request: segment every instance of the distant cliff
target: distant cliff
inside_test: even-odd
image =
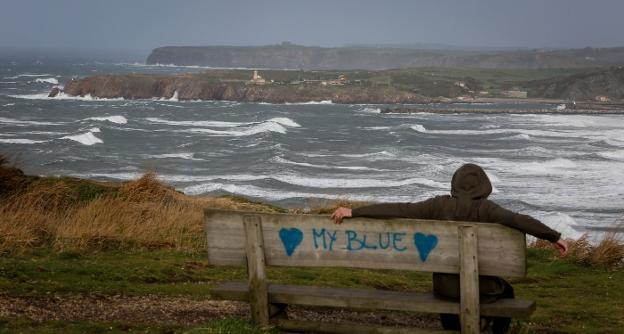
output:
[[[110,75],[94,76],[67,82],[64,88],[63,93],[73,96],[89,96],[103,98],[149,99],[156,98],[186,100],[225,100],[251,102],[265,102],[274,103],[320,101],[330,100],[335,103],[357,104],[428,103],[435,100],[411,92],[390,87],[334,86],[328,87],[305,85],[294,86],[290,85],[246,85],[242,83],[223,83],[212,80],[201,74],[167,75],[129,74],[127,75]],[[50,96],[55,97],[61,91],[53,91]]]
[[[426,67],[506,68],[515,69],[577,68],[624,65],[624,47],[612,48],[595,48],[552,50],[482,51],[417,50],[405,48],[342,47],[330,48],[290,45],[252,46],[204,46],[162,47],[154,49],[147,59],[147,64],[167,64],[235,68],[339,69],[380,69]]]

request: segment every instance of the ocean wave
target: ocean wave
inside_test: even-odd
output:
[[[21,99],[34,100],[67,100],[90,101],[123,101],[125,98],[105,98],[93,97],[89,94],[82,96],[74,96],[68,95],[62,92],[61,92],[55,97],[49,97],[49,92],[42,93],[33,94],[13,95],[6,95],[13,98]]]
[[[184,153],[175,153],[163,154],[151,155],[147,155],[148,158],[159,159],[167,159],[171,158],[189,160],[201,161],[204,159],[198,159],[194,157],[194,153],[188,152]]]
[[[551,228],[561,233],[563,239],[578,239],[582,237],[583,233],[576,230],[574,227],[578,225],[574,219],[567,214],[560,212],[537,212],[532,214],[542,222]]]
[[[287,105],[328,105],[335,104],[330,100],[323,100],[321,101],[316,101],[298,102],[287,102],[283,104]]]
[[[247,136],[262,133],[273,132],[285,134],[287,131],[287,127],[300,127],[300,125],[291,119],[283,117],[276,117],[262,122],[234,122],[212,121],[171,121],[158,118],[146,118],[147,121],[154,123],[164,124],[178,126],[202,126],[206,128],[192,128],[181,130],[177,132],[185,132],[209,134],[219,136]],[[228,130],[216,130],[211,128],[228,128]]]
[[[356,154],[339,154],[339,156],[353,158],[385,158],[383,159],[388,158],[396,157],[396,155],[392,153],[385,150],[381,151],[368,153]]]
[[[49,74],[38,74],[25,73],[14,76],[3,77],[5,78],[3,79],[17,79],[23,77],[39,77],[52,76]]]
[[[256,134],[273,132],[283,134],[287,133],[287,129],[283,126],[278,123],[272,122],[264,122],[248,127],[236,127],[230,130],[216,130],[205,128],[193,128],[182,130],[178,130],[178,132],[185,132],[207,134],[218,136],[245,136],[256,135]]]
[[[36,121],[21,120],[2,117],[0,117],[0,123],[9,124],[19,126],[32,126],[30,125],[39,126],[47,126],[62,125],[63,123],[50,122]]]
[[[187,195],[200,195],[218,191],[223,191],[234,194],[258,198],[271,201],[276,201],[288,199],[308,198],[314,198],[334,200],[338,199],[345,200],[372,202],[408,202],[418,200],[412,196],[381,196],[354,194],[318,193],[289,191],[284,191],[268,188],[263,188],[251,185],[241,185],[218,183],[205,183],[201,184],[189,186],[179,189]],[[434,194],[423,193],[422,196],[429,196]]]
[[[361,109],[357,110],[357,112],[368,113],[379,114],[381,113],[381,109],[379,108],[375,108],[368,107]]]
[[[17,144],[34,144],[48,142],[46,141],[36,140],[26,139],[16,138],[8,139],[4,139],[0,138],[0,143]]]
[[[11,81],[0,81],[0,84],[17,84],[17,82]]]
[[[214,121],[172,121],[153,117],[149,117],[144,120],[146,120],[152,123],[171,125],[178,126],[197,126],[223,128],[235,127],[247,125],[252,124],[247,122],[236,122]]]
[[[59,83],[59,81],[55,78],[38,78],[33,81],[36,83],[45,83],[49,84],[58,85]]]
[[[95,132],[99,132],[98,128],[94,128],[98,130],[98,131],[89,131],[85,133],[80,134],[71,136],[65,136],[60,139],[67,139],[81,143],[81,144],[89,146],[100,143],[104,143],[103,142],[100,138],[96,137],[93,133]],[[90,129],[93,130],[95,129]]]
[[[272,159],[272,160],[279,163],[286,164],[301,166],[314,168],[327,169],[333,169],[356,170],[378,171],[382,170],[361,166],[335,166],[319,164],[314,164],[297,162],[285,159],[281,157],[277,156]]]
[[[576,131],[549,131],[541,130],[519,129],[493,129],[471,130],[431,130],[426,128],[420,124],[415,124],[410,126],[410,128],[420,133],[447,135],[480,135],[503,134],[511,134],[520,135],[519,139],[525,139],[529,136],[548,137],[565,138],[580,137],[584,138],[588,136],[588,134],[581,134]]]
[[[128,120],[123,116],[119,115],[113,115],[115,116],[110,116],[94,117],[86,118],[85,120],[106,121],[118,124],[127,124]]]

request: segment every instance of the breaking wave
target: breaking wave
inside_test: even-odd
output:
[[[81,134],[70,136],[65,136],[60,139],[67,139],[78,142],[78,143],[89,146],[100,143],[104,142],[99,138],[94,135],[94,132],[99,132],[99,128],[95,128],[90,131]],[[97,130],[98,131],[93,131],[93,130]]]
[[[15,144],[34,144],[48,142],[46,141],[34,140],[17,138],[11,139],[4,139],[0,138],[0,143]]]
[[[118,124],[127,124],[128,120],[123,116],[119,115],[115,115],[113,116],[93,117],[87,118],[85,120],[106,121]]]
[[[49,84],[58,85],[59,83],[59,81],[55,78],[38,78],[34,80],[34,82],[39,83],[45,83]]]
[[[30,125],[39,126],[40,126],[62,125],[64,123],[49,122],[39,121],[35,121],[21,120],[2,117],[0,117],[0,123],[9,124],[19,126],[32,126]]]
[[[3,79],[17,79],[23,77],[39,77],[52,76],[49,74],[38,74],[25,73],[14,76],[3,77],[5,78]]]
[[[121,101],[125,99],[123,97],[117,98],[105,98],[93,97],[89,94],[82,96],[74,96],[68,95],[62,92],[61,92],[55,97],[49,97],[49,92],[32,94],[12,95],[7,95],[10,97],[19,99],[36,100],[67,100],[90,101]]]
[[[281,157],[277,156],[272,159],[272,160],[279,163],[286,164],[295,165],[314,168],[329,169],[333,169],[356,170],[380,171],[380,169],[376,169],[362,166],[335,166],[319,164],[314,164],[297,162],[285,159]]]

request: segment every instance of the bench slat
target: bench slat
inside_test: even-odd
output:
[[[283,285],[270,284],[268,288],[269,300],[272,303],[313,306],[344,307],[348,308],[410,311],[428,313],[440,313],[459,314],[460,308],[459,303],[436,298],[430,293],[422,293],[395,291],[371,290],[347,288],[332,288],[309,286]],[[531,315],[535,309],[535,302],[531,301],[515,299],[503,299],[492,303],[480,304],[480,314],[484,316],[504,316],[518,318],[525,318]],[[211,293],[212,297],[216,299],[245,301],[249,300],[248,284],[244,282],[225,282],[214,288]]]
[[[264,240],[266,264],[272,266],[350,267],[376,269],[392,269],[447,273],[459,273],[458,222],[404,219],[349,219],[339,226],[329,220],[329,216],[314,215],[275,214],[207,209],[205,215],[209,263],[216,265],[245,265],[245,240],[242,220],[245,215],[255,215],[261,217]],[[526,276],[526,243],[524,233],[498,224],[468,223],[478,227],[478,245],[479,273],[483,275],[521,277]]]

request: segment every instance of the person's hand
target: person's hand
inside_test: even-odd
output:
[[[569,245],[568,244],[565,240],[561,239],[560,239],[556,242],[552,243],[555,248],[559,251],[560,257],[565,257],[568,253],[569,249]]]
[[[347,218],[352,217],[352,211],[350,208],[340,207],[339,208],[335,210],[331,217],[332,220],[334,220],[334,223],[339,224],[343,223],[342,222],[343,218]]]

